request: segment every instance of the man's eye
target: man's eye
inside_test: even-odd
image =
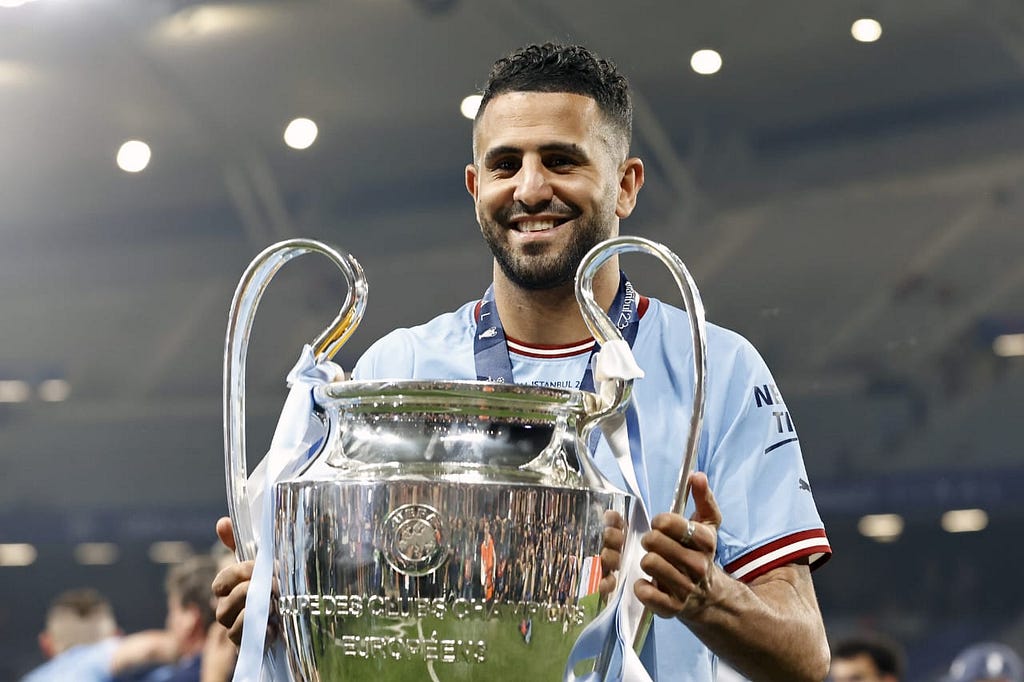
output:
[[[519,166],[518,161],[511,159],[504,160],[499,160],[492,164],[492,170],[503,173],[513,173],[518,170]]]
[[[557,168],[569,166],[574,164],[574,162],[571,158],[562,156],[557,156],[555,157],[551,157],[546,161],[546,165],[550,168]]]

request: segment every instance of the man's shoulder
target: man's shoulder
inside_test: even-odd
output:
[[[22,678],[22,682],[53,682],[72,679],[93,682],[106,682],[111,679],[109,671],[111,659],[118,640],[112,638],[95,643],[79,645],[65,651],[29,673]]]
[[[464,304],[455,311],[443,313],[422,324],[409,327],[398,328],[388,333],[373,344],[371,348],[389,349],[399,345],[410,344],[444,347],[459,339],[470,338],[475,324],[474,314],[476,305],[475,301]]]
[[[683,309],[650,296],[648,309],[641,320],[641,333],[647,332],[653,341],[678,346],[683,339],[689,339],[691,335],[688,313]],[[733,357],[737,355],[759,357],[759,353],[751,342],[740,333],[712,322],[706,322],[708,354],[710,359]]]
[[[417,376],[417,368],[422,368],[426,362],[428,366],[434,358],[450,360],[461,346],[471,345],[475,321],[474,315],[477,301],[464,304],[457,310],[439,315],[422,324],[393,330],[373,343],[359,360],[353,373],[356,378],[413,378]]]

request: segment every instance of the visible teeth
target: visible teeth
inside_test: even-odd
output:
[[[555,222],[552,220],[548,220],[544,221],[528,221],[530,222],[523,221],[518,224],[520,231],[529,232],[536,232],[551,229],[555,226]]]

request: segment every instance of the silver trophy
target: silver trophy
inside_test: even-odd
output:
[[[307,453],[272,488],[272,536],[259,539],[273,553],[275,582],[273,603],[280,620],[287,669],[294,680],[397,680],[562,679],[579,635],[606,609],[609,595],[599,593],[604,512],[612,509],[627,517],[636,500],[611,484],[593,464],[587,444],[592,430],[627,406],[633,382],[619,379],[610,395],[477,381],[333,381],[314,388]],[[311,344],[317,360],[329,360],[354,331],[365,307],[367,287],[360,266],[351,256],[313,240],[291,240],[270,247],[254,259],[239,283],[230,314],[225,353],[225,441],[228,502],[240,559],[254,559],[257,544],[250,509],[244,438],[246,353],[256,308],[271,278],[289,260],[307,253],[320,253],[334,262],[347,279],[348,294],[338,318]],[[580,268],[577,290],[587,322],[600,344],[622,336],[594,300],[589,283],[600,264],[599,245]],[[607,652],[577,664],[573,670],[603,678],[610,658]],[[639,249],[618,243],[616,252]]]

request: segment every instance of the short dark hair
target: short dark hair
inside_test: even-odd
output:
[[[211,556],[198,555],[189,558],[173,566],[168,572],[165,588],[168,595],[177,599],[183,607],[196,606],[204,626],[212,625],[215,615],[213,602],[212,583],[218,571],[217,561]]]
[[[846,638],[835,644],[832,648],[832,659],[852,659],[864,654],[870,657],[880,673],[893,675],[902,679],[905,664],[903,649],[897,642],[881,635],[859,635]]]
[[[52,640],[54,651],[58,653],[75,645],[95,642],[116,634],[117,626],[110,602],[95,589],[85,588],[65,591],[53,599],[47,612],[46,621],[46,630]]]
[[[510,92],[538,92],[578,94],[593,98],[604,116],[623,137],[628,151],[632,130],[632,103],[628,81],[612,62],[601,58],[582,45],[563,45],[550,43],[534,44],[521,48],[498,60],[491,69],[476,116],[477,123],[491,98]]]

